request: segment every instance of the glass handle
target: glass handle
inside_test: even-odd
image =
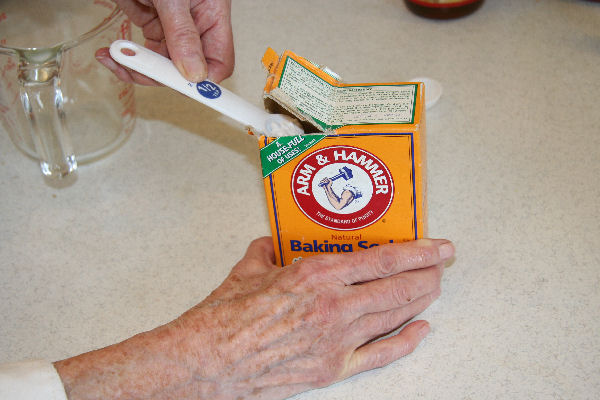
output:
[[[22,60],[19,65],[19,76],[21,100],[26,116],[30,123],[30,129],[42,172],[45,176],[51,179],[62,179],[77,169],[77,164],[66,123],[65,115],[63,107],[64,103],[60,82],[58,62],[53,60],[39,65],[32,65]]]

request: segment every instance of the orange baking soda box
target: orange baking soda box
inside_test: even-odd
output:
[[[277,263],[283,267],[305,257],[328,253],[347,253],[385,244],[417,239],[426,236],[425,127],[423,83],[407,82],[346,84],[333,72],[287,50],[280,56],[269,48],[262,59],[269,73],[264,92],[265,106],[269,112],[291,115],[299,120],[307,133],[299,136],[263,137],[259,139],[262,170]]]

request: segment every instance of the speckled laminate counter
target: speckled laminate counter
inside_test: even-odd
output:
[[[427,113],[429,231],[431,237],[447,237],[455,242],[458,256],[443,278],[443,296],[420,317],[430,320],[433,331],[413,354],[381,369],[365,373],[330,387],[298,395],[296,399],[596,399],[600,397],[600,164],[600,4],[581,0],[488,0],[476,14],[460,20],[441,22],[425,20],[408,13],[402,1],[308,0],[300,2],[260,0],[234,3],[233,17],[237,59],[236,72],[224,85],[259,105],[265,76],[259,61],[267,45],[281,52],[286,48],[333,69],[349,82],[397,81],[425,75],[438,79],[445,86],[441,101]],[[137,88],[138,123],[129,141],[113,155],[80,169],[77,183],[61,190],[44,185],[35,163],[18,153],[4,131],[0,133],[0,363],[38,356],[53,360],[107,345],[170,320],[205,297],[226,275],[252,238],[270,234],[255,139],[191,100],[164,88]]]

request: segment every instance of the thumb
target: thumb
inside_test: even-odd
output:
[[[244,257],[235,266],[232,271],[238,275],[247,277],[268,272],[275,269],[279,269],[279,267],[275,265],[275,255],[273,245],[272,237],[263,237],[253,241],[249,246]]]
[[[207,78],[207,66],[204,54],[203,54],[200,36],[190,12],[190,0],[178,0],[174,1],[164,0],[154,0],[155,7],[163,28],[170,57],[177,68],[186,79],[193,82],[198,82]]]

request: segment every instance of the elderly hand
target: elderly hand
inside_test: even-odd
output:
[[[354,253],[321,255],[305,259],[284,268],[276,268],[271,238],[263,238],[253,242],[244,257],[233,269],[221,286],[202,302],[171,323],[113,346],[56,363],[70,399],[91,398],[266,399],[281,399],[306,390],[325,386],[366,370],[381,367],[413,351],[430,329],[426,321],[412,321],[395,335],[378,341],[373,340],[396,329],[429,306],[440,295],[440,283],[445,261],[453,255],[454,249],[449,241],[425,239],[401,244],[389,244]]]
[[[232,74],[234,65],[234,53],[231,23],[231,0],[114,0],[130,18],[134,24],[141,27],[145,38],[145,46],[152,50],[172,59],[177,68],[186,79],[193,82],[198,82],[208,78],[218,83]],[[157,83],[136,72],[129,70],[112,60],[107,47],[96,51],[96,58],[119,78],[124,81],[149,85]]]

